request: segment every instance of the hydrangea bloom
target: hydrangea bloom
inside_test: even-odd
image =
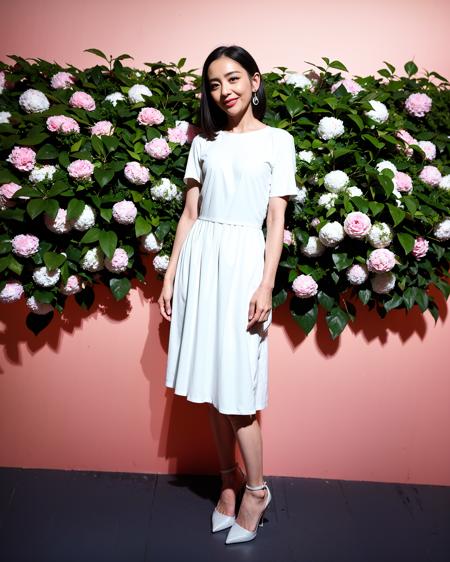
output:
[[[120,248],[116,248],[113,255],[112,259],[105,258],[104,263],[105,267],[111,272],[116,273],[120,273],[126,270],[128,266],[128,257],[127,253],[124,249]]]
[[[144,148],[147,154],[156,159],[163,160],[167,158],[172,152],[167,142],[164,138],[155,138],[145,144]]]
[[[17,301],[21,298],[24,293],[23,285],[18,281],[8,281],[2,290],[0,290],[0,303],[9,303]]]
[[[169,178],[162,178],[158,184],[152,186],[150,190],[151,195],[153,199],[157,200],[168,201],[172,200],[176,198],[178,192],[178,188],[175,184],[171,182]]]
[[[378,294],[383,294],[388,293],[394,288],[396,280],[396,276],[391,272],[387,272],[383,273],[377,274],[370,278],[371,286],[373,291]]]
[[[432,161],[436,158],[436,145],[430,141],[418,141],[417,145],[418,144],[420,148],[424,151],[425,155],[425,159]]]
[[[76,80],[74,76],[68,72],[60,71],[51,77],[50,84],[53,89],[67,89],[73,86]]]
[[[377,248],[382,248],[386,247],[390,245],[392,241],[394,233],[392,228],[386,223],[377,222],[372,225],[367,237],[367,240],[372,247]]]
[[[320,196],[318,200],[318,205],[324,207],[328,210],[334,206],[335,202],[338,198],[338,194],[334,193],[325,193]]]
[[[367,214],[357,211],[353,212],[350,212],[346,217],[343,224],[344,230],[347,235],[352,238],[359,239],[363,239],[369,232],[371,228],[371,221]]]
[[[359,92],[363,90],[363,89],[357,82],[352,79],[348,78],[340,80],[331,86],[331,92],[333,93],[342,85],[347,91],[347,92],[352,94],[352,96],[356,96]]]
[[[412,252],[413,256],[418,260],[419,260],[425,256],[428,251],[429,246],[429,242],[424,238],[420,236],[419,237],[415,239],[414,246]]]
[[[391,251],[385,248],[376,249],[371,252],[366,262],[367,267],[370,272],[382,273],[390,271],[394,267],[396,263],[395,254]]]
[[[324,186],[329,192],[334,193],[339,193],[347,186],[349,182],[349,178],[347,174],[343,171],[339,170],[335,170],[326,174],[324,178]]]
[[[109,102],[110,103],[115,107],[119,101],[125,101],[126,97],[120,92],[115,92],[110,94],[105,97],[105,101]]]
[[[77,275],[70,275],[67,280],[65,284],[60,287],[60,292],[67,296],[75,294],[80,292],[84,288],[84,284],[81,282],[81,278]]]
[[[157,240],[154,234],[151,232],[148,234],[140,237],[141,245],[141,249],[149,253],[155,253],[160,251],[163,247],[163,243]]]
[[[423,168],[418,177],[425,183],[430,186],[434,187],[438,186],[442,178],[441,173],[437,167],[428,165]]]
[[[408,157],[412,156],[414,150],[408,145],[414,144],[418,144],[415,138],[411,136],[409,132],[403,129],[399,129],[395,134],[395,136],[404,142],[406,146],[397,145],[397,149],[404,152],[404,154]]]
[[[369,103],[373,109],[365,112],[368,117],[374,121],[379,124],[383,124],[387,121],[389,117],[389,113],[387,108],[385,104],[376,100],[369,100],[368,104]]]
[[[5,124],[10,122],[11,114],[9,111],[0,111],[0,124]]]
[[[50,304],[46,303],[42,303],[36,300],[34,296],[32,296],[28,298],[26,302],[27,306],[31,311],[32,312],[36,314],[43,315],[47,314],[53,311],[53,307]]]
[[[150,179],[150,173],[147,168],[136,161],[131,162],[127,163],[124,169],[124,174],[127,180],[131,183],[135,185],[143,185],[147,183]]]
[[[137,209],[135,205],[132,201],[123,200],[114,204],[112,210],[112,216],[118,223],[128,225],[134,223],[137,215]]]
[[[376,164],[376,170],[380,173],[385,169],[389,169],[393,171],[395,173],[397,170],[396,166],[391,162],[389,161],[383,160]]]
[[[68,232],[72,229],[73,225],[73,220],[67,219],[67,210],[63,208],[59,208],[55,218],[51,217],[48,213],[44,213],[44,222],[48,229],[55,233],[59,234],[63,234]]]
[[[318,257],[322,255],[326,250],[326,246],[320,241],[319,237],[315,236],[309,236],[307,243],[300,246],[300,250],[302,254],[308,257]]]
[[[295,240],[292,234],[292,232],[287,229],[284,229],[283,234],[283,243],[289,246],[295,243]]]
[[[184,128],[175,127],[173,128],[168,128],[167,134],[168,140],[168,141],[183,145],[187,142],[187,136],[186,132]]]
[[[287,73],[284,78],[284,82],[287,84],[291,84],[295,87],[302,89],[312,89],[312,83],[310,79],[303,74],[299,73]]]
[[[153,95],[150,89],[145,85],[139,84],[135,84],[129,89],[128,93],[128,97],[131,103],[137,103],[145,101],[143,95],[149,96]]]
[[[302,150],[303,151],[299,151],[298,154],[299,159],[308,163],[311,163],[314,158],[314,154],[312,151]]]
[[[91,95],[82,91],[78,91],[73,93],[69,100],[69,105],[72,107],[79,108],[83,109],[87,111],[95,111],[96,107],[95,101]]]
[[[413,116],[418,117],[423,117],[431,110],[432,104],[432,100],[427,94],[419,93],[415,93],[410,95],[409,95],[405,102],[405,108],[408,113]]]
[[[10,207],[14,207],[16,202],[12,198],[16,192],[22,187],[14,182],[9,183],[5,183],[0,186],[0,209],[5,209]]]
[[[348,186],[343,190],[350,196],[348,197],[362,196],[363,194],[362,190],[356,186]]]
[[[96,247],[88,250],[81,260],[81,266],[84,270],[92,272],[96,272],[102,270],[104,267],[104,254],[100,247]]]
[[[297,192],[293,197],[292,195],[292,200],[296,201],[297,203],[302,204],[304,203],[307,197],[307,189],[303,186],[296,186]]]
[[[46,123],[47,129],[51,132],[61,133],[65,134],[76,133],[80,133],[80,128],[78,123],[74,118],[63,115],[55,115],[47,118]]]
[[[450,189],[450,174],[447,175],[442,177],[439,183],[439,185],[438,187],[444,190],[449,191]]]
[[[86,203],[84,209],[78,218],[74,221],[73,226],[76,230],[81,231],[85,231],[94,226],[95,224],[95,219],[96,215],[93,208]]]
[[[75,178],[73,179],[79,180],[90,179],[94,171],[94,165],[88,160],[79,159],[74,161],[68,166],[67,171],[70,177]]]
[[[164,122],[164,116],[161,111],[156,108],[150,107],[146,107],[141,109],[137,117],[137,120],[140,125],[149,126],[158,125]]]
[[[165,255],[157,254],[153,260],[153,264],[154,268],[158,273],[163,274],[166,272],[169,263],[170,257],[171,256]]]
[[[397,171],[394,175],[393,182],[396,189],[401,193],[410,193],[413,189],[413,185],[411,177],[407,173]]]
[[[56,268],[50,271],[46,266],[42,266],[34,269],[32,276],[33,279],[36,284],[42,287],[51,287],[55,285],[59,281],[61,274],[60,269]]]
[[[436,238],[441,241],[445,241],[450,239],[450,217],[446,217],[436,225],[435,226],[433,230],[433,233]]]
[[[338,221],[334,221],[326,224],[320,229],[318,234],[320,240],[325,246],[329,247],[333,247],[339,244],[343,239],[345,235],[345,232],[342,225]]]
[[[28,89],[20,95],[19,100],[19,104],[23,110],[29,113],[38,113],[43,112],[49,109],[50,105],[49,101],[43,92],[35,89]]]
[[[15,168],[21,171],[30,171],[34,168],[36,160],[36,154],[34,150],[30,148],[26,147],[19,147],[15,146],[6,160],[12,164]]]
[[[90,129],[91,131],[91,137],[92,135],[103,136],[101,135],[109,136],[113,135],[114,131],[114,127],[112,123],[110,121],[106,120],[96,122]]]
[[[29,234],[20,234],[13,237],[11,241],[12,245],[12,252],[19,256],[24,257],[28,257],[38,252],[39,250],[39,238],[33,235]]]
[[[43,165],[41,166],[36,166],[30,173],[29,178],[30,182],[35,183],[35,184],[47,180],[52,181],[53,177],[57,170],[57,167],[53,165]]]
[[[295,278],[292,284],[292,288],[295,295],[300,298],[308,298],[313,296],[317,294],[318,289],[318,285],[311,275],[307,275],[301,274]]]
[[[319,121],[318,130],[318,135],[321,139],[326,141],[332,139],[336,138],[344,134],[345,130],[342,120],[332,117],[324,117]]]
[[[351,266],[346,270],[346,277],[350,284],[355,285],[361,285],[367,280],[368,276],[368,270],[366,265],[362,264],[355,264]]]

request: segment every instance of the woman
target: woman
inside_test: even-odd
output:
[[[271,493],[263,477],[261,430],[255,414],[267,405],[267,332],[272,319],[272,293],[283,244],[285,210],[289,197],[297,194],[295,179],[296,156],[293,136],[285,130],[264,125],[261,121],[265,113],[265,94],[260,72],[252,56],[243,48],[236,46],[221,46],[212,51],[203,65],[201,92],[201,133],[193,139],[187,162],[184,180],[187,186],[185,205],[178,227],[159,302],[162,316],[171,322],[166,380],[166,386],[193,402],[208,402],[211,422],[221,467],[222,479],[221,495],[212,515],[212,532],[230,528],[225,543],[249,541],[254,538],[271,498]],[[245,464],[246,476],[235,461],[236,438]],[[236,499],[242,494],[242,498],[237,518],[235,512]],[[265,218],[267,227],[266,241],[261,228]]]

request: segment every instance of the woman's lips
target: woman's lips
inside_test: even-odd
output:
[[[237,100],[239,98],[235,98],[226,102],[225,103],[226,106],[229,107],[233,106]]]

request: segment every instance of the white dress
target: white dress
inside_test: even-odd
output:
[[[210,141],[199,135],[193,138],[183,179],[193,178],[201,184],[199,216],[190,229],[181,247],[175,274],[166,377],[166,386],[174,389],[175,394],[185,396],[189,401],[198,403],[211,402],[222,414],[252,414],[268,405],[268,328],[272,321],[272,310],[266,322],[258,322],[247,331],[249,304],[252,296],[262,280],[264,267],[265,240],[262,228],[267,212],[269,196],[296,196],[296,156],[293,136],[285,130],[267,126],[255,131],[240,133],[220,131],[215,141]]]

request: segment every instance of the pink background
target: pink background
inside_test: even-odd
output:
[[[147,286],[135,286],[128,300],[116,303],[107,289],[99,286],[93,312],[86,314],[69,298],[65,313],[36,338],[25,326],[25,303],[0,307],[0,466],[171,473],[176,472],[211,473],[218,469],[205,405],[193,405],[164,387],[169,325],[160,315],[156,301],[161,289],[148,259]],[[395,310],[385,321],[357,304],[357,321],[336,341],[329,337],[322,310],[317,327],[306,338],[289,316],[287,305],[275,310],[270,333],[270,374],[269,407],[260,414],[264,438],[264,474],[411,483],[450,484],[450,450],[447,443],[450,420],[449,324],[447,305],[439,291],[433,291],[444,317],[436,323],[428,312],[423,315],[416,305],[409,314]],[[353,75],[375,74],[388,60],[401,75],[404,62],[413,59],[421,71],[425,69],[450,77],[447,31],[450,5],[443,1],[416,2],[276,2],[267,1],[214,3],[169,1],[152,4],[148,2],[46,2],[34,5],[22,0],[2,8],[0,22],[2,41],[0,59],[11,64],[8,54],[67,63],[83,68],[102,62],[82,49],[95,47],[115,56],[126,52],[135,58],[123,63],[144,69],[143,62],[175,62],[187,56],[186,68],[201,68],[204,58],[216,45],[237,43],[250,50],[264,73],[280,65],[299,72],[309,69],[306,60],[320,65],[322,56],[343,61]]]

